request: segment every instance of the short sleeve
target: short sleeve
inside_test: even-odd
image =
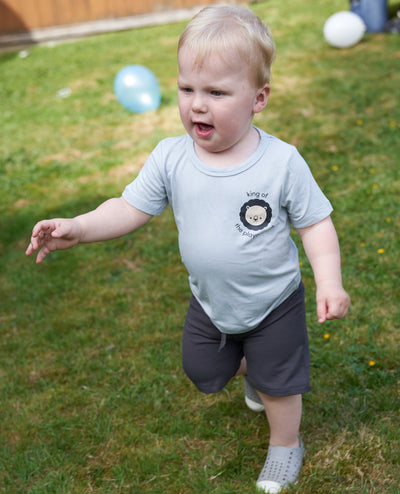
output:
[[[126,186],[122,196],[127,202],[136,208],[150,215],[159,215],[164,211],[167,206],[168,202],[163,169],[163,159],[161,146],[159,144],[153,151],[149,157],[135,180]]]
[[[324,194],[316,182],[306,162],[294,147],[290,157],[287,169],[287,176],[285,182],[285,188],[283,196],[283,205],[287,210],[291,224],[296,228],[302,228],[310,226],[324,219],[330,215],[333,210],[331,203]]]

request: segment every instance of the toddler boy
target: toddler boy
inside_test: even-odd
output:
[[[270,429],[270,438],[267,459],[257,481],[258,487],[265,492],[277,493],[286,485],[297,480],[304,454],[304,447],[299,435],[302,407],[301,395],[309,390],[309,356],[304,301],[297,250],[290,236],[291,224],[299,233],[315,276],[318,321],[345,317],[349,306],[349,297],[342,287],[338,238],[330,217],[332,207],[315,182],[308,167],[296,149],[252,125],[253,116],[266,107],[270,91],[270,67],[275,54],[275,46],[268,27],[247,8],[228,6],[205,7],[188,25],[178,43],[178,105],[186,135],[165,139],[157,145],[136,179],[126,187],[121,197],[108,200],[95,210],[71,219],[42,220],[33,229],[28,255],[39,249],[37,260],[38,264],[52,251],[71,247],[76,244],[111,239],[130,233],[164,211],[168,203],[173,211],[179,233],[179,248],[188,273],[192,295],[183,331],[182,357],[185,373],[203,393],[218,393],[234,375],[245,375],[246,403],[254,410],[265,410]]]

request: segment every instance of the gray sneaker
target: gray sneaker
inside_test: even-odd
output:
[[[257,412],[261,412],[264,411],[264,407],[262,402],[258,394],[254,388],[253,388],[249,382],[246,377],[244,377],[244,381],[245,401],[246,405],[253,411]]]
[[[265,493],[274,494],[278,493],[286,486],[290,483],[295,483],[301,470],[305,449],[300,437],[300,446],[295,448],[289,448],[278,446],[269,446],[267,458],[263,468],[257,481],[257,487]]]

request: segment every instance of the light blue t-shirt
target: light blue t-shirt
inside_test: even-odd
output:
[[[187,135],[162,140],[149,157],[138,176],[123,192],[124,199],[138,209],[152,215],[160,215],[169,203],[173,211],[179,234],[179,244],[182,260],[189,273],[189,281],[192,292],[217,328],[227,334],[246,332],[254,328],[274,309],[296,290],[300,282],[300,273],[297,248],[290,237],[291,224],[297,228],[309,227],[329,216],[332,211],[332,206],[316,183],[306,163],[294,147],[258,129],[261,141],[255,152],[243,163],[226,168],[213,168],[203,163],[196,155],[192,139]]]

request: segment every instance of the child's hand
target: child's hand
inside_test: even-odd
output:
[[[81,235],[81,226],[78,220],[71,219],[55,219],[51,220],[44,220],[37,223],[33,229],[30,243],[26,251],[26,255],[30,255],[35,251],[40,249],[36,259],[36,263],[41,263],[46,256],[48,254],[53,251],[70,248],[78,243]]]
[[[316,295],[317,307],[317,315],[319,323],[323,323],[327,320],[336,319],[342,319],[347,314],[350,304],[350,297],[343,288],[341,284],[325,282],[327,283],[320,283],[317,287]]]

